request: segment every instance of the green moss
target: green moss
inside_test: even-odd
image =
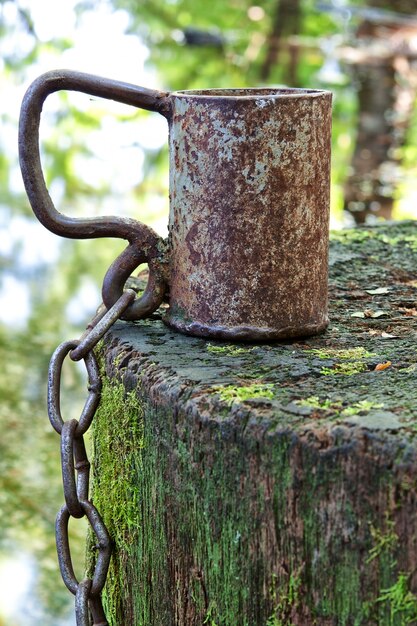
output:
[[[376,409],[380,409],[384,407],[384,403],[379,403],[367,400],[362,400],[351,404],[350,406],[343,408],[341,401],[333,401],[328,398],[322,400],[317,396],[311,396],[305,399],[297,400],[294,403],[300,406],[308,407],[326,412],[333,413],[337,416],[349,416],[367,413],[371,410]]]
[[[388,234],[383,234],[381,233],[378,238],[379,240],[392,246],[396,246],[400,243],[404,243],[410,248],[415,251],[417,251],[417,235],[407,235],[401,234],[397,236],[393,236]]]
[[[328,348],[322,349],[310,349],[305,351],[321,359],[357,360],[362,359],[370,358],[375,356],[375,353],[367,351],[364,347],[353,347],[355,348],[339,349]]]
[[[274,605],[274,609],[273,613],[266,622],[266,626],[292,626],[291,614],[299,607],[301,601],[300,590],[302,580],[300,575],[291,573],[286,581],[280,585],[277,585],[276,575],[274,576],[271,594]]]
[[[362,400],[352,404],[351,406],[347,407],[341,411],[341,416],[350,416],[355,415],[359,413],[367,413],[371,410],[376,409],[380,409],[384,407],[384,404],[367,400]]]
[[[208,608],[207,613],[203,622],[203,625],[210,626],[219,626],[213,617],[213,611],[215,611],[215,604],[211,603]]]
[[[398,544],[399,539],[394,529],[395,525],[393,521],[389,519],[388,515],[385,516],[385,526],[383,529],[379,529],[370,524],[370,531],[374,545],[370,550],[366,563],[370,563],[375,559],[381,557],[382,554],[386,553],[390,553],[394,551]],[[392,565],[395,565],[394,561]]]
[[[368,557],[364,563],[378,573],[378,578],[382,591],[378,594],[372,594],[369,600],[365,602],[370,622],[392,626],[400,626],[411,623],[407,620],[407,611],[405,614],[400,597],[404,600],[406,594],[404,590],[402,575],[396,574],[397,561],[396,556],[398,549],[401,549],[399,538],[395,530],[395,524],[390,518],[390,513],[386,511],[382,525],[378,527],[369,522],[369,528],[372,541],[372,546],[368,553]],[[397,575],[396,583],[393,581]]]
[[[93,423],[93,450],[92,463],[94,470],[93,481],[94,503],[99,512],[103,512],[103,519],[113,541],[114,549],[103,597],[106,612],[110,626],[116,626],[125,597],[126,586],[124,578],[125,562],[137,541],[137,536],[139,531],[138,520],[139,497],[134,478],[137,470],[138,452],[143,446],[143,415],[137,395],[133,392],[126,393],[122,383],[110,381],[104,377],[101,402]],[[95,556],[94,547],[95,537],[90,535],[88,558],[90,572],[94,566]]]
[[[378,603],[385,604],[389,610],[390,620],[390,624],[398,624],[401,626],[405,626],[409,624],[415,624],[417,621],[417,597],[409,590],[409,581],[410,575],[404,573],[400,573],[395,583],[389,588],[382,590],[376,601]],[[395,619],[398,615],[399,619]]]
[[[231,356],[239,356],[244,355],[253,350],[253,348],[243,347],[236,345],[213,345],[208,343],[206,347],[207,351],[211,353],[217,354],[221,354]]]
[[[338,414],[341,409],[341,405],[340,402],[336,403],[331,400],[327,398],[322,400],[317,396],[311,396],[305,399],[297,400],[294,403],[300,406],[308,407],[320,410],[329,411],[336,411]]]
[[[344,363],[339,363],[335,364],[332,368],[325,367],[321,369],[321,374],[326,376],[329,375],[333,376],[338,375],[350,376],[368,371],[367,364],[361,361],[354,361],[350,362]]]
[[[369,229],[355,228],[351,229],[332,231],[331,230],[330,237],[332,241],[336,241],[343,244],[348,245],[352,243],[361,243],[369,239],[377,237],[377,232]]]
[[[247,386],[234,386],[236,385],[219,386],[213,387],[213,391],[220,396],[221,400],[231,406],[235,402],[243,402],[249,399],[262,397],[263,398],[274,398],[273,385],[271,384],[266,384],[254,383]]]
[[[297,517],[301,520],[303,527],[303,554],[308,555],[304,561],[303,579],[307,581],[308,592],[303,597],[303,605],[307,604],[310,608],[317,624],[330,622],[342,626],[363,623],[362,588],[360,557],[358,550],[353,548],[352,542],[345,539],[337,533],[333,533],[330,544],[325,531],[326,523],[324,521],[327,509],[329,484],[331,480],[332,488],[343,483],[343,470],[340,462],[334,457],[330,479],[327,465],[321,462],[312,450],[304,450],[300,462],[303,466],[304,478],[302,496],[297,498]],[[347,526],[354,528],[358,524],[357,513],[348,499],[335,502],[337,513]]]
[[[416,363],[411,365],[405,368],[400,368],[399,371],[403,373],[413,373],[416,371],[417,367]]]
[[[335,363],[332,368],[326,367],[322,368],[321,374],[326,375],[343,375],[348,376],[364,372],[368,370],[365,360],[376,356],[376,353],[366,350],[363,346],[342,349],[329,348],[311,349],[305,351],[310,354],[321,359],[336,359],[340,361],[347,361],[340,363]]]
[[[146,403],[129,396],[119,395],[120,387],[106,384],[105,408],[95,429],[96,445],[101,450],[97,460],[113,468],[113,472],[106,473],[101,480],[102,495],[97,504],[105,510],[105,520],[116,544],[112,565],[106,585],[104,599],[111,626],[126,624],[140,626],[171,623],[173,596],[180,615],[191,604],[198,617],[196,622],[213,626],[225,626],[238,623],[242,605],[248,606],[258,601],[255,593],[257,582],[251,579],[256,567],[251,563],[249,538],[253,536],[252,517],[248,509],[250,502],[245,500],[237,506],[235,489],[227,489],[245,469],[233,453],[223,454],[220,447],[213,464],[206,467],[201,462],[195,474],[196,459],[186,440],[178,439],[177,432],[170,432],[165,412],[153,412]],[[109,445],[114,429],[127,448],[135,444],[128,439],[138,420],[140,427],[139,451],[126,457],[117,445],[112,459]],[[193,547],[192,567],[189,561],[183,562],[176,542],[189,542]],[[129,475],[130,489],[120,491],[113,502],[118,479],[113,474]],[[189,579],[173,589],[171,582],[173,568]],[[164,452],[155,446],[155,428],[158,432],[164,427]],[[173,486],[166,476],[171,476],[173,458],[181,488]],[[260,490],[256,508],[262,510],[265,494]],[[133,497],[133,510],[119,517],[129,503]],[[142,433],[142,406],[145,412],[145,429]],[[210,590],[208,608],[206,604],[206,589]],[[241,626],[252,626],[249,617]],[[174,455],[171,459],[166,450],[172,450]],[[118,520],[116,529],[111,517]],[[103,447],[108,450],[109,455],[101,452]]]
[[[413,234],[406,234],[402,231],[395,235],[393,230],[386,232],[382,230],[357,228],[330,232],[331,240],[349,246],[356,243],[360,244],[369,240],[375,240],[384,244],[394,247],[404,243],[410,248],[417,251],[417,235]]]

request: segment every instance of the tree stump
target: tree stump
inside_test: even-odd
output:
[[[104,598],[112,626],[184,626],[397,625],[417,623],[416,374],[417,225],[412,222],[333,233],[330,258],[330,326],[322,336],[267,345],[231,344],[184,336],[167,328],[158,317],[136,323],[119,322],[106,336],[101,351],[105,381],[101,405],[94,427],[94,499],[116,544]]]

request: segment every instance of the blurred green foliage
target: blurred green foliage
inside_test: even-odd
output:
[[[133,0],[113,0],[116,6],[127,10],[131,16],[130,31],[138,34],[149,47],[151,53],[149,62],[156,66],[168,89],[256,86],[265,81],[261,79],[262,69],[275,16],[281,4],[275,0],[264,0],[256,4],[248,0],[211,1],[206,3],[187,0],[164,1],[160,0],[138,3]],[[305,37],[321,37],[338,31],[338,26],[327,13],[318,12],[315,0],[304,0],[300,5],[300,33]],[[320,68],[322,57],[319,49],[315,52],[309,51],[302,54],[299,62],[300,82],[305,85],[311,82],[311,75]],[[276,63],[268,79],[268,84],[280,84],[285,83],[286,63]],[[213,42],[204,44],[203,34],[212,34]],[[299,3],[288,3],[291,15],[291,7]]]

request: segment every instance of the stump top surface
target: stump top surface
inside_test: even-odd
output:
[[[404,462],[415,458],[417,427],[417,389],[415,383],[417,368],[417,222],[404,222],[332,233],[330,249],[329,307],[330,325],[322,335],[300,340],[267,344],[234,344],[185,336],[165,327],[158,314],[152,319],[135,323],[118,322],[106,336],[107,361],[114,375],[122,375],[128,390],[141,384],[159,403],[170,404],[177,410],[185,410],[193,419],[212,420],[226,435],[235,429],[257,439],[285,431],[291,431],[326,447],[364,437],[395,450],[396,461]]]

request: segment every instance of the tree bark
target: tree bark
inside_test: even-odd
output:
[[[300,30],[301,18],[301,9],[300,0],[278,0],[276,6],[275,14],[273,19],[271,32],[268,38],[266,49],[266,55],[260,73],[260,77],[263,81],[269,79],[274,67],[278,64],[282,50],[284,37],[298,34]],[[288,47],[289,55],[288,67],[286,73],[287,81],[290,86],[297,86],[297,80],[298,48]]]
[[[415,222],[336,233],[330,248],[330,328],[319,337],[268,345],[228,344],[183,336],[166,328],[158,318],[133,324],[120,322],[106,336],[102,350],[105,385],[99,413],[94,422],[94,499],[116,544],[104,600],[112,625],[137,626],[298,626],[399,625],[417,622],[416,373],[417,228]]]

